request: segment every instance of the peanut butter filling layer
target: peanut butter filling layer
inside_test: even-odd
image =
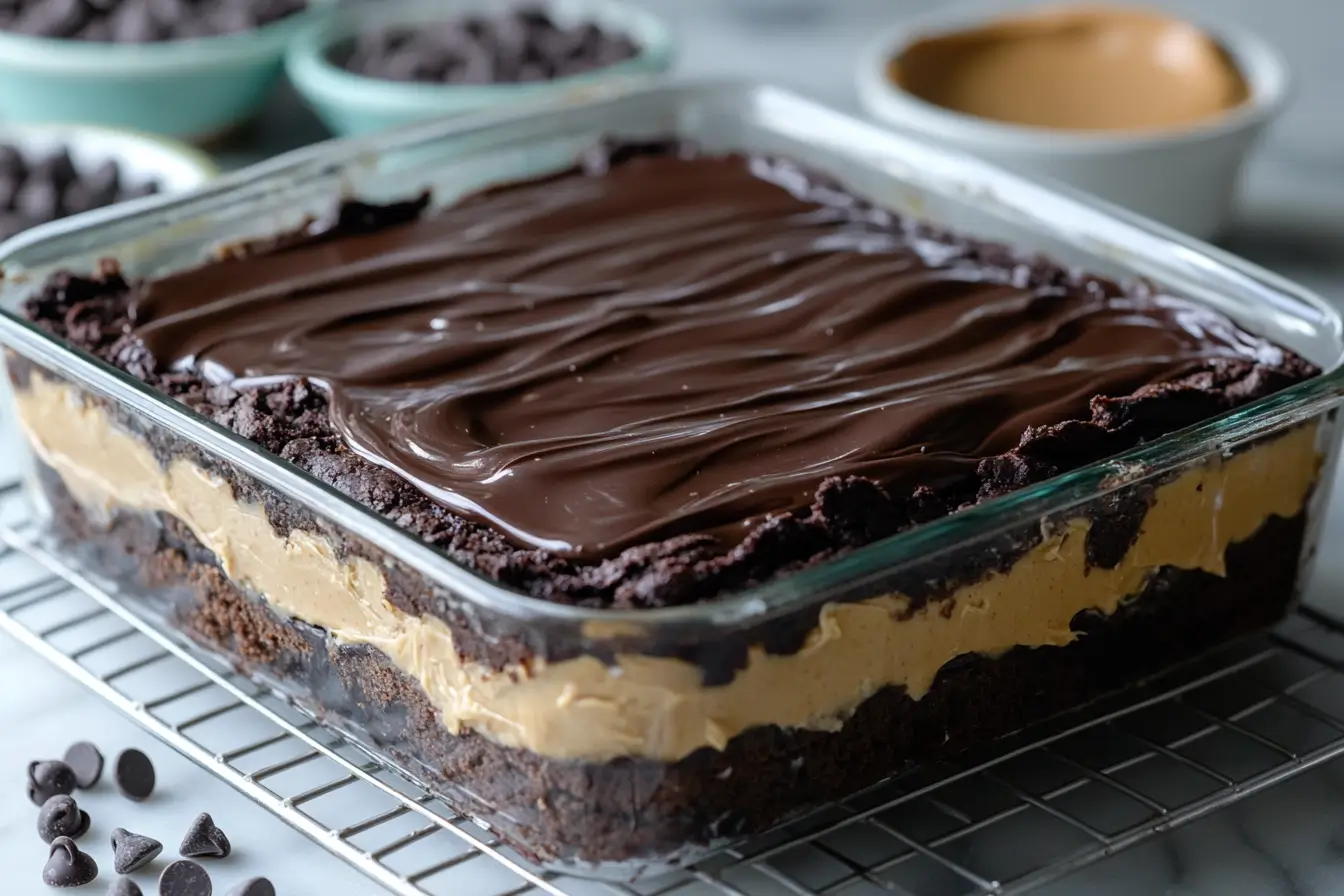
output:
[[[825,607],[801,651],[785,656],[753,649],[746,667],[726,685],[705,687],[697,666],[672,658],[621,654],[610,667],[590,657],[492,670],[460,657],[448,628],[438,618],[409,616],[390,604],[380,568],[365,559],[342,559],[324,537],[298,530],[278,536],[260,507],[238,502],[230,485],[182,458],[164,468],[142,441],[119,428],[103,409],[70,386],[35,376],[16,396],[19,419],[34,449],[80,501],[93,508],[169,513],[187,524],[229,576],[281,613],[326,629],[340,642],[375,646],[422,686],[451,732],[474,731],[496,742],[551,757],[600,761],[629,756],[675,761],[704,746],[721,750],[731,738],[755,726],[837,730],[863,700],[885,686],[902,685],[914,700],[925,696],[943,664],[965,653],[997,655],[1017,646],[1064,646],[1077,637],[1069,622],[1084,609],[1110,614],[1164,566],[1223,574],[1227,547],[1248,538],[1271,516],[1292,517],[1303,510],[1319,468],[1314,426],[1307,425],[1227,459],[1212,458],[1159,487],[1133,546],[1115,569],[1088,568],[1084,554],[1089,521],[1081,517],[1059,527],[1005,572],[992,574],[908,615],[909,600],[898,594]]]
[[[904,90],[933,104],[978,117],[1030,126],[1071,130],[1132,130],[1176,127],[1206,120],[1244,103],[1250,95],[1246,80],[1218,42],[1194,25],[1153,12],[1103,6],[1051,8],[917,41],[889,64],[889,78]]]

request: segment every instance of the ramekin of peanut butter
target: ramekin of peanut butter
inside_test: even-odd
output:
[[[1113,5],[1054,5],[1010,14],[948,9],[903,25],[874,43],[861,60],[858,76],[859,93],[870,114],[895,127],[965,149],[1032,176],[1050,178],[1085,190],[1202,238],[1214,235],[1226,220],[1242,165],[1256,138],[1286,102],[1288,71],[1276,53],[1258,37],[1224,26],[1206,26],[1148,8]]]

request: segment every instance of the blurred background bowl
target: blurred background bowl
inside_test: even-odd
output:
[[[363,133],[423,119],[475,111],[518,100],[559,101],[578,97],[595,88],[632,77],[655,75],[669,70],[674,57],[674,40],[661,19],[637,7],[612,0],[553,0],[540,4],[562,26],[591,21],[603,29],[628,35],[641,49],[633,58],[593,71],[542,82],[469,85],[393,81],[364,76],[345,69],[332,57],[359,34],[399,26],[414,26],[444,23],[469,14],[495,15],[509,8],[486,0],[380,0],[376,3],[344,5],[323,21],[302,30],[286,54],[286,70],[293,85],[332,132],[342,135]]]
[[[215,163],[204,153],[180,141],[130,129],[78,124],[0,122],[0,144],[14,147],[26,158],[45,156],[66,148],[78,171],[83,172],[108,161],[115,161],[128,182],[137,184],[157,180],[163,192],[184,192],[197,188],[217,176],[219,171]]]
[[[209,37],[136,44],[44,38],[0,30],[0,119],[7,122],[74,121],[136,129],[203,142],[221,135],[255,115],[281,76],[286,45],[302,28],[327,12],[324,6],[316,6],[254,30]]]
[[[16,173],[12,162],[5,162],[6,183],[0,203],[0,239],[23,239],[46,229],[48,225],[77,215],[98,215],[111,206],[129,202],[156,201],[154,197],[193,191],[216,177],[220,171],[209,157],[192,147],[171,138],[124,129],[78,124],[39,124],[0,123],[0,147],[17,152],[22,161]],[[34,178],[40,179],[37,191],[42,209],[36,213],[22,197]],[[74,181],[58,178],[56,168],[73,169]],[[70,208],[71,191],[84,186],[83,196]],[[104,195],[94,183],[114,191],[114,195]],[[110,182],[107,178],[109,162],[116,166]]]
[[[1265,41],[1249,31],[1198,20],[1193,22],[1222,46],[1246,80],[1250,93],[1248,101],[1215,117],[1181,127],[1141,132],[1076,131],[1019,125],[969,115],[930,103],[902,89],[889,76],[889,62],[918,40],[984,25],[1003,14],[982,7],[945,9],[910,20],[874,39],[860,56],[855,77],[861,103],[870,115],[898,130],[968,151],[1027,175],[1077,188],[1200,238],[1218,236],[1228,219],[1243,165],[1259,135],[1286,107],[1289,91],[1289,70],[1277,52]]]

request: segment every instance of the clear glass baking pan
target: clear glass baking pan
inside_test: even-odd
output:
[[[72,563],[92,575],[121,582],[127,602],[289,696],[546,867],[630,877],[694,859],[923,761],[945,756],[1081,702],[1221,640],[1271,623],[1288,609],[1312,553],[1337,451],[1333,409],[1343,387],[1344,327],[1333,308],[1301,288],[1226,254],[1116,210],[1017,178],[988,164],[889,133],[770,87],[734,84],[637,87],[560,108],[535,107],[433,123],[296,152],[216,182],[190,197],[151,200],[40,227],[1,247],[0,327],[17,415],[30,437],[30,498]],[[346,196],[375,201],[402,199],[430,188],[438,204],[483,186],[556,170],[602,139],[680,136],[712,150],[784,154],[887,208],[984,239],[1010,243],[1108,277],[1145,279],[1218,309],[1249,329],[1295,351],[1326,371],[1310,381],[1118,456],[970,508],[783,579],[706,603],[650,611],[587,610],[516,594],[455,564],[389,520],[122,372],[61,343],[22,318],[17,308],[55,269],[92,270],[101,258],[116,257],[131,276],[153,275],[198,263],[220,246],[299,227]],[[429,671],[390,661],[371,641],[332,635],[270,609],[259,580],[221,561],[204,531],[147,500],[122,505],[92,496],[79,476],[80,450],[128,456],[158,467],[134,476],[167,476],[181,462],[216,484],[287,550],[318,545],[319,564],[292,588],[293,601],[328,595],[312,571],[357,569],[377,586],[372,601],[438,619],[452,639],[452,657]],[[1056,559],[1077,530],[1142,520],[1134,545],[1145,544],[1153,567],[1085,606],[1100,607],[1000,647],[982,646],[936,668],[937,678],[914,694],[890,676],[936,636],[890,634],[912,620],[935,628],[965,615],[946,608],[981,599],[949,586],[946,600],[923,605],[905,598],[986,569],[981,578],[1004,577],[1025,560]],[[1197,569],[1162,560],[1172,548],[1143,527],[1157,527],[1156,508],[1220,547]],[[802,707],[814,687],[833,698],[852,691],[852,703],[828,716],[772,724],[765,706]],[[475,701],[500,693],[540,697],[503,723]],[[1029,588],[997,597],[1003,618],[1034,619],[1037,595]],[[1264,520],[1237,530],[1226,508],[1264,499]],[[583,733],[579,749],[533,737],[523,715],[548,732]],[[881,610],[869,622],[846,627],[843,606]],[[438,676],[439,702],[428,701],[413,679]],[[593,731],[611,731],[612,750],[593,747]],[[877,650],[872,669],[841,659]]]

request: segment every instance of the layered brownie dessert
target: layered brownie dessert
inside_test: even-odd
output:
[[[132,575],[179,629],[354,732],[538,861],[597,864],[681,861],[910,767],[986,742],[1281,616],[1293,598],[1308,504],[1320,468],[1314,423],[1153,478],[1137,474],[1073,511],[998,531],[840,586],[847,558],[872,543],[1124,451],[1316,375],[1313,365],[1205,308],[1144,284],[1122,284],[904,220],[777,158],[708,155],[680,143],[600,146],[569,171],[486,190],[438,210],[425,199],[380,207],[353,202],[301,231],[233,247],[197,268],[142,281],[109,264],[94,275],[59,274],[27,302],[29,319],[348,495],[482,578],[532,599],[591,610],[567,621],[496,612],[464,598],[185,440],[18,358],[10,359],[18,406],[57,531],[103,569]],[[662,608],[720,600],[764,584],[814,588],[817,598],[720,626],[609,621],[602,610]]]

